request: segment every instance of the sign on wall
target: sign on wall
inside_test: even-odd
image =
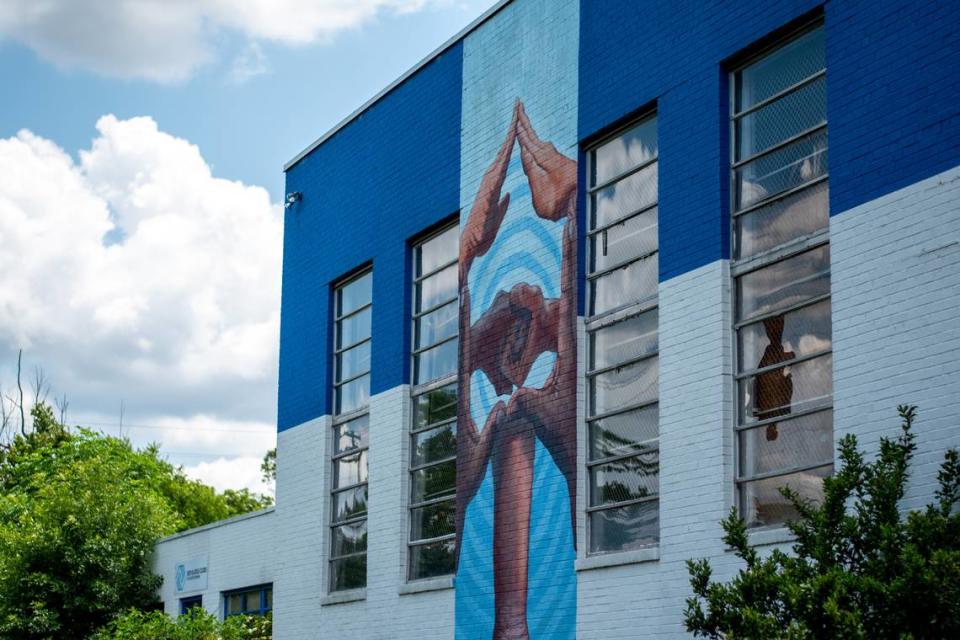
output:
[[[207,556],[201,556],[177,564],[175,570],[175,590],[177,594],[189,592],[206,590],[208,582],[208,560]]]

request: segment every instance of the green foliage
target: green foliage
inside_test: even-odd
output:
[[[274,448],[267,451],[261,463],[261,469],[262,477],[265,482],[275,481],[277,474],[277,450],[275,446]]]
[[[272,616],[233,616],[222,622],[198,606],[186,614],[174,619],[159,611],[147,613],[132,610],[116,618],[92,637],[91,640],[270,640],[272,636]]]
[[[839,445],[840,468],[833,477],[825,479],[823,501],[815,505],[786,488],[780,491],[797,508],[799,519],[786,525],[796,538],[792,555],[775,550],[765,557],[749,546],[746,526],[734,511],[723,521],[724,541],[747,565],[728,583],[711,582],[712,570],[708,560],[687,561],[695,596],[688,599],[685,615],[686,629],[697,637],[741,639],[890,639],[960,638],[960,512],[956,509],[960,496],[960,456],[955,449],[947,452],[939,473],[936,502],[904,516],[899,509],[916,443],[911,429],[916,413],[915,406],[898,407],[903,422],[898,439],[882,438],[878,457],[866,462],[853,435],[844,436]]]
[[[182,470],[159,458],[159,448],[153,445],[137,452],[128,441],[81,429],[73,434],[57,422],[48,406],[40,404],[32,409],[34,429],[25,436],[19,435],[0,450],[0,639],[85,638],[122,609],[147,607],[153,603],[161,579],[150,572],[154,542],[162,536],[259,508],[271,503],[244,490],[222,494],[185,476]]]

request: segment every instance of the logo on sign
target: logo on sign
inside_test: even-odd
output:
[[[176,576],[175,574],[176,590],[178,592],[182,592],[185,587],[187,573],[185,564],[180,563],[176,567]]]

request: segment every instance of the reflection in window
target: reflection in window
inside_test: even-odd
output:
[[[369,431],[369,413],[372,298],[372,272],[368,271],[335,288],[335,311],[334,402],[331,509],[331,536],[329,586],[330,591],[360,588],[366,586],[368,437]]]
[[[588,467],[589,485],[588,507],[589,553],[634,549],[659,542],[658,315],[657,305],[658,253],[657,118],[652,116],[590,150],[589,275],[589,346],[587,379],[589,443]]]
[[[257,586],[223,593],[224,611],[224,618],[236,615],[265,615],[272,611],[273,598],[272,589],[272,584]]]
[[[786,484],[808,498],[816,500],[822,495],[822,478],[832,473],[833,447],[832,410],[832,336],[830,314],[830,260],[828,238],[828,157],[826,107],[826,76],[822,26],[808,29],[779,48],[733,73],[733,216],[737,349],[737,458],[740,511],[750,527],[775,525],[797,516],[778,490]]]
[[[408,579],[413,580],[452,574],[454,570],[457,409],[456,373],[458,358],[457,338],[459,325],[458,278],[459,227],[453,225],[414,246],[413,367],[413,422],[411,430]]]

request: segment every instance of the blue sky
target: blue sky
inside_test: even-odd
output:
[[[246,36],[226,29],[215,37],[216,58],[185,81],[159,82],[136,78],[115,78],[73,65],[55,65],[43,59],[29,47],[0,38],[0,77],[7,88],[0,103],[0,137],[9,137],[24,128],[53,141],[70,152],[87,147],[96,134],[94,124],[101,115],[113,114],[122,119],[146,114],[154,118],[162,130],[197,144],[217,175],[267,187],[275,201],[280,199],[283,186],[282,164],[494,4],[492,0],[458,0],[404,13],[383,12],[366,22],[332,35],[332,41],[294,46],[265,40],[256,43],[263,55],[265,71],[239,82],[232,77],[233,62],[251,42]]]
[[[156,440],[170,460],[215,486],[260,488],[259,460],[275,442],[276,393],[282,227],[283,164],[492,5],[494,0],[108,0],[86,3],[68,0],[6,0],[0,4],[0,75],[5,87],[0,112],[0,400],[9,408],[16,397],[16,355],[22,348],[26,378],[42,367],[50,386],[47,398],[68,397],[67,421],[129,436],[139,446]],[[36,395],[28,386],[25,405]]]

